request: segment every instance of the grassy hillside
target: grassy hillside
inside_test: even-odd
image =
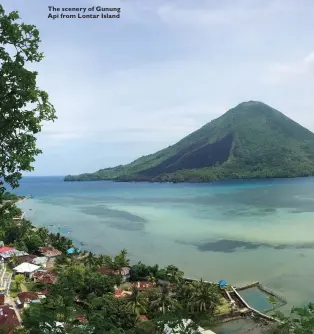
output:
[[[129,164],[100,170],[94,173],[65,177],[65,181],[106,180],[126,181],[130,180],[141,181],[166,181],[181,182],[185,181],[202,182],[220,179],[233,178],[292,177],[314,175],[314,134],[278,111],[260,102],[250,101],[242,103],[228,111],[220,117],[212,121],[175,144],[155,153],[138,159]]]

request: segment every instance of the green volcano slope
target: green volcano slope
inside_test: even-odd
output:
[[[100,170],[94,173],[84,174],[75,176],[69,175],[65,177],[65,181],[107,180],[126,181],[188,182],[203,182],[221,179],[246,178],[291,177],[314,175],[314,134],[280,112],[261,102],[250,101],[244,102],[229,110],[220,117],[208,123],[196,131],[187,136],[175,144],[153,154],[141,157],[129,164]]]

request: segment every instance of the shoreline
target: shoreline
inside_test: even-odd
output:
[[[186,181],[174,180],[170,180],[166,181],[147,179],[138,179],[134,178],[126,179],[103,178],[97,179],[92,178],[88,179],[78,179],[80,178],[67,179],[68,176],[63,177],[63,182],[89,182],[106,181],[118,183],[152,183],[165,184],[169,183],[174,184],[208,184],[224,182],[232,182],[236,181],[240,182],[255,181],[268,180],[266,181],[273,180],[281,180],[302,179],[313,178],[314,174],[312,175],[300,175],[288,177],[289,176],[272,176],[268,177],[266,176],[254,177],[250,178],[250,177],[244,178],[246,177],[232,178],[225,178],[196,181],[192,181],[184,180]]]
[[[25,197],[23,198],[22,198],[18,200],[15,202],[13,203],[16,204],[21,203],[27,200],[28,199],[30,199],[30,197]]]

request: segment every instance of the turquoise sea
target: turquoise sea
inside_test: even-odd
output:
[[[94,252],[113,254],[124,248],[128,249],[132,262],[141,261],[148,264],[158,263],[162,266],[169,264],[175,264],[185,272],[186,276],[215,281],[224,279],[234,285],[239,285],[258,280],[264,285],[277,291],[288,299],[290,305],[297,305],[314,300],[313,278],[314,272],[314,178],[280,179],[245,181],[241,180],[206,184],[117,183],[111,182],[63,182],[62,177],[24,177],[16,193],[25,195],[32,194],[34,198],[20,203],[20,207],[26,212],[26,217],[38,226],[47,226],[56,233],[60,224],[61,232],[72,238],[79,245],[81,241],[85,243],[85,248]]]

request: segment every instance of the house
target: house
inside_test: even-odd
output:
[[[0,329],[2,329],[5,334],[13,334],[13,332],[14,328],[20,326],[20,322],[19,321],[16,313],[13,307],[11,307],[7,305],[4,305],[0,307]]]
[[[48,284],[55,284],[57,280],[57,275],[55,272],[47,270],[39,270],[33,275],[35,283]]]
[[[2,247],[0,247],[0,256],[3,260],[7,260],[13,257],[16,257],[28,255],[28,253],[24,251],[20,251],[15,249],[16,248],[4,246]]]
[[[34,255],[23,255],[21,256],[20,256],[16,258],[16,262],[20,264],[21,263],[25,262],[32,263],[33,259],[37,257]]]
[[[122,279],[123,281],[127,281],[130,277],[130,267],[122,267],[120,271],[118,270],[113,269],[105,267],[100,267],[98,271],[102,274],[105,275],[120,275],[121,273]]]
[[[156,285],[152,282],[144,281],[137,281],[139,282],[135,282],[131,283],[133,287],[135,287],[139,290],[143,290],[151,288],[155,286]]]
[[[49,246],[47,247],[39,247],[39,251],[42,255],[48,259],[48,261],[53,263],[55,261],[56,257],[61,255],[63,253],[59,250],[54,248],[54,247]]]
[[[47,264],[48,260],[48,258],[44,256],[42,257],[35,257],[31,262],[31,263],[39,266],[43,268],[45,268]]]
[[[15,248],[6,246],[5,245],[1,245],[0,250],[0,254],[1,254],[8,251],[13,250],[15,250]]]
[[[40,301],[40,299],[44,298],[46,297],[35,292],[22,292],[18,294],[17,297],[16,303],[19,308],[23,308],[28,307],[30,303]]]
[[[14,268],[13,269],[14,273],[17,274],[23,274],[27,277],[32,278],[35,272],[39,270],[40,268],[39,266],[26,262],[23,263]]]

